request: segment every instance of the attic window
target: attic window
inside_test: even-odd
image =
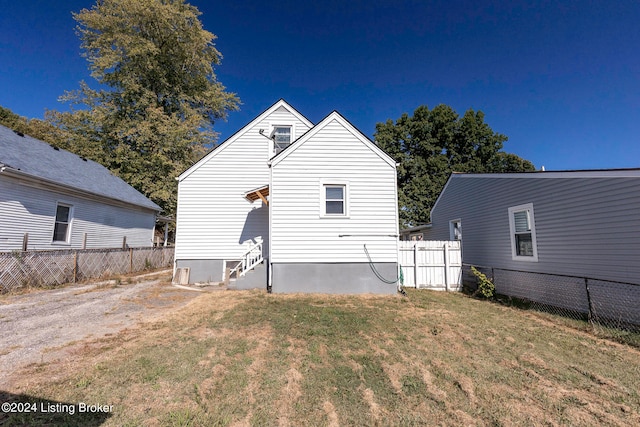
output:
[[[275,126],[272,133],[272,138],[274,142],[274,151],[276,155],[280,152],[286,148],[291,144],[292,134],[292,130],[291,126]]]

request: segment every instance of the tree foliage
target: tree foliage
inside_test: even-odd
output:
[[[515,155],[501,151],[508,138],[504,135],[494,132],[484,121],[484,113],[470,109],[461,117],[450,107],[441,104],[431,110],[426,106],[419,106],[410,117],[406,112],[395,123],[391,120],[376,125],[375,142],[398,162],[398,184],[400,223],[404,228],[429,222],[431,209],[451,173],[456,172],[472,172],[479,173],[531,171],[535,169],[532,163]]]
[[[213,43],[215,35],[203,29],[197,9],[181,0],[98,0],[94,6],[74,14],[84,56],[88,61],[91,74],[101,86],[97,91],[82,81],[78,90],[68,92],[61,98],[70,104],[70,112],[48,112],[47,120],[65,132],[66,139],[60,146],[101,163],[161,206],[169,214],[175,212],[177,189],[175,178],[206,152],[207,147],[215,143],[217,136],[213,130],[213,123],[238,107],[236,94],[228,93],[215,76],[214,67],[220,63],[221,55]]]
[[[28,119],[15,113],[9,109],[0,106],[0,124],[14,130],[54,145],[60,146],[60,141],[67,141],[69,137],[66,132],[54,126],[49,122],[38,119]]]

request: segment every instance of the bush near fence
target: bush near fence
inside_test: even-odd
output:
[[[173,247],[144,247],[146,248],[63,250],[41,251],[17,251],[0,253],[0,292],[8,292],[26,286],[46,287],[76,282],[88,279],[98,278],[172,266],[174,251]]]
[[[492,280],[498,294],[514,298],[530,309],[547,312],[578,320],[588,321],[596,331],[611,335],[607,328],[632,332],[636,335],[640,333],[640,284],[613,281],[584,277],[520,271],[482,266],[474,266]],[[476,279],[471,272],[472,265],[463,264],[463,285],[472,291],[477,288]]]

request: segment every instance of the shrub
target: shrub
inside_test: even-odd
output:
[[[471,272],[475,275],[477,279],[478,287],[477,293],[488,299],[494,297],[495,291],[495,286],[492,281],[488,279],[486,275],[479,271],[475,267],[471,267]]]

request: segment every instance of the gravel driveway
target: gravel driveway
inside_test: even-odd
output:
[[[170,310],[184,305],[202,293],[169,285],[170,271],[130,278],[132,284],[123,283],[116,286],[114,281],[79,285],[74,285],[58,289],[37,291],[21,295],[4,296],[0,298],[0,389],[6,388],[9,379],[16,369],[27,364],[51,361],[64,355],[66,345],[80,340],[97,338],[116,333],[141,321],[157,318]]]

